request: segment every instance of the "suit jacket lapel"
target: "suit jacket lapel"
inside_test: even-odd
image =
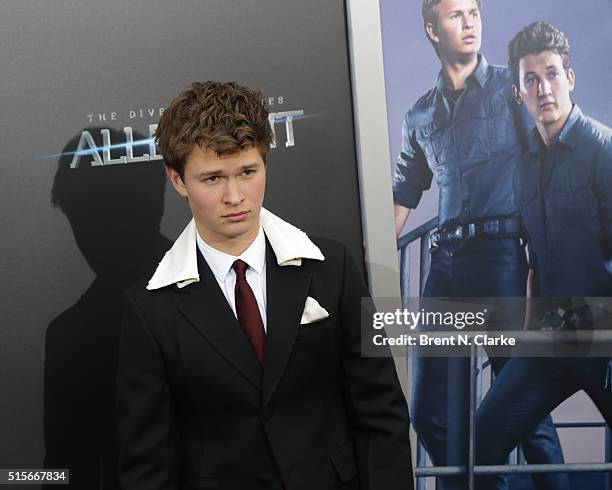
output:
[[[267,300],[267,323],[266,352],[264,364],[262,401],[264,406],[269,402],[281,378],[291,354],[298,330],[308,291],[310,276],[304,272],[302,266],[279,266],[270,245],[266,243],[266,278]]]
[[[261,388],[262,369],[253,350],[241,328],[207,263],[198,250],[198,269],[200,277],[200,281],[184,288],[192,293],[178,307],[183,314],[228,362],[232,365],[257,387]]]

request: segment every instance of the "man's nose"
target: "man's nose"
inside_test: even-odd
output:
[[[468,14],[468,16],[463,16],[463,30],[472,30],[474,27],[474,23]]]
[[[549,81],[545,78],[544,77],[540,79],[538,86],[538,94],[539,96],[543,96],[547,95],[551,93],[551,85]]]
[[[224,199],[227,204],[234,204],[232,205],[239,204],[243,199],[243,197],[238,180],[229,178],[227,184],[225,191]]]

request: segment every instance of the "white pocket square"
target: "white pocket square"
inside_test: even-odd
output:
[[[329,313],[313,298],[309,296],[306,300],[300,323],[302,325],[312,323],[319,320],[329,317]]]

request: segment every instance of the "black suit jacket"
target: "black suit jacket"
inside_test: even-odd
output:
[[[364,489],[373,490],[407,490],[413,488],[408,411],[391,358],[362,358],[360,354],[361,297],[369,296],[361,277],[342,244],[326,240],[316,241],[326,261],[304,260],[301,266],[278,266],[269,244],[266,251],[267,311],[266,358],[261,367],[205,260],[198,253],[200,280],[181,289],[171,286],[148,292],[143,281],[127,291],[119,358],[118,401],[119,477],[123,490],[197,490],[213,488],[232,490],[269,489],[308,490]],[[299,325],[307,296],[314,297],[331,316],[315,323]]]

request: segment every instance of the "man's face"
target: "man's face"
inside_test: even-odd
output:
[[[537,54],[529,54],[519,60],[519,82],[520,86],[517,94],[525,104],[528,111],[538,126],[547,128],[547,132],[560,131],[572,109],[570,94],[574,87],[575,77],[572,69],[565,70],[561,56],[555,52],[547,50]]]
[[[254,147],[220,157],[214,152],[195,146],[187,158],[182,179],[177,172],[167,166],[168,174],[179,195],[187,198],[200,235],[208,244],[220,250],[238,255],[254,240],[259,230],[259,216],[264,197],[266,172],[264,162],[259,150]]]
[[[442,58],[453,59],[477,54],[481,46],[482,25],[479,8],[476,0],[443,0],[438,6],[438,15],[436,24],[427,24],[427,31],[431,39],[437,43],[439,53]]]

